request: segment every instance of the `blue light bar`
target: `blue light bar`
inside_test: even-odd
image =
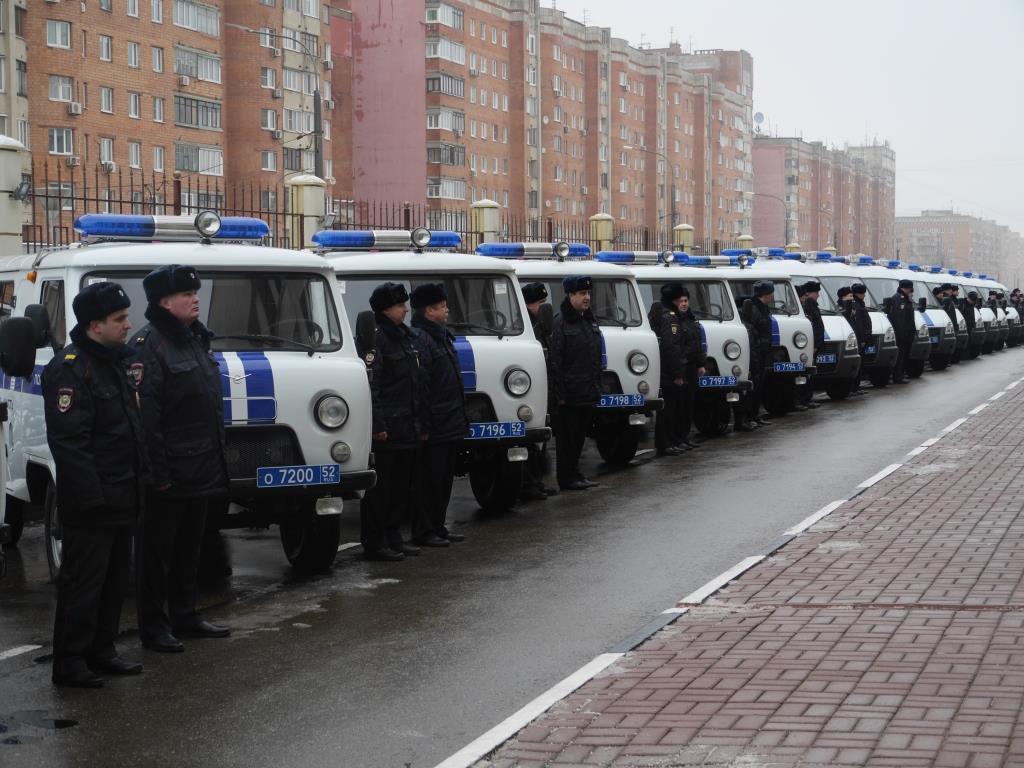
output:
[[[856,265],[861,266],[875,266],[875,261],[873,257],[869,255],[860,254],[856,259]]]
[[[966,271],[961,274],[965,278],[973,278],[974,274],[972,271]]]
[[[908,267],[909,270],[915,272],[920,272],[923,270],[922,269],[919,265],[915,264],[910,264]]]
[[[197,241],[203,238],[195,226],[195,217],[110,214],[85,214],[75,219],[74,228],[86,239],[100,239],[154,241]],[[225,240],[261,240],[270,234],[269,225],[260,219],[248,217],[222,217],[220,221],[220,230],[212,239]]]
[[[981,273],[977,276],[982,280],[988,280],[989,276],[985,273]]]
[[[902,262],[899,260],[881,260],[875,263],[890,269],[897,269],[902,267]]]
[[[595,260],[606,263],[623,264],[635,264],[635,256],[634,252],[618,251],[601,251],[595,256]]]
[[[947,270],[948,275],[954,276],[958,275],[958,270],[952,268]]]
[[[237,240],[261,240],[270,235],[270,228],[268,224],[260,219],[248,217],[221,217],[221,229],[214,239]]]
[[[814,253],[814,257],[813,260],[817,262],[832,262],[832,254],[828,252],[824,251],[819,251]]]
[[[313,235],[312,240],[319,247],[325,249],[376,249],[405,250],[414,248],[410,230],[321,230]],[[455,248],[461,245],[461,236],[455,231],[431,231],[431,236],[427,248]]]
[[[777,247],[773,248],[767,248],[766,255],[770,258],[776,258],[785,257],[786,252],[785,248]]]
[[[745,255],[749,257],[753,255],[752,251],[749,249],[745,249],[734,248],[730,249],[724,249],[721,251],[721,255],[726,256],[736,256]]]
[[[851,259],[847,256],[838,254],[834,254],[831,258],[831,262],[836,263],[849,264]]]
[[[681,254],[680,258],[677,258],[676,263],[682,266],[702,267],[711,266],[712,262],[712,257],[708,255]]]
[[[476,252],[480,255],[502,258],[514,258],[519,259],[531,257],[538,258],[554,258],[556,243],[526,243],[520,242],[518,243],[483,243],[477,247]],[[588,245],[580,243],[567,243],[569,250],[566,258],[579,259],[588,259],[591,255],[591,250]]]
[[[943,267],[940,265],[933,265],[929,267],[929,272],[933,274],[938,274],[943,272]]]
[[[152,239],[155,232],[155,221],[153,216],[133,215],[86,214],[77,218],[74,223],[75,230],[87,237],[124,237]]]

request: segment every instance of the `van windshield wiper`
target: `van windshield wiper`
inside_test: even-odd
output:
[[[706,311],[699,309],[692,309],[692,310],[697,317],[701,319],[709,319],[719,321],[723,321],[723,315]]]
[[[457,328],[473,332],[494,334],[500,336],[505,335],[502,329],[493,328],[488,326],[466,321],[453,321],[449,320],[446,325],[450,328]]]
[[[232,334],[230,335],[214,335],[214,341],[218,340],[227,339],[252,341],[273,344],[286,344],[306,351],[311,358],[316,350],[314,346],[288,338],[266,334]]]

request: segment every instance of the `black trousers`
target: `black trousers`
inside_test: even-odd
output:
[[[144,512],[139,544],[138,575],[138,612],[140,636],[145,642],[163,633],[173,632],[175,628],[189,626],[197,621],[197,574],[209,500],[205,498],[173,498],[150,490]]]
[[[63,561],[58,583],[53,643],[53,674],[70,674],[90,659],[110,659],[117,655],[114,641],[118,633],[123,597],[130,577],[132,526],[82,527],[63,525]]]
[[[893,369],[892,376],[892,380],[897,383],[901,382],[906,377],[906,366],[912,346],[912,342],[904,344],[900,344],[896,363]]]
[[[682,438],[678,433],[681,417],[680,412],[683,405],[684,393],[684,387],[669,383],[662,385],[662,395],[664,403],[662,410],[657,413],[655,419],[655,446],[658,451],[663,451],[678,444]]]
[[[593,405],[559,405],[555,427],[556,441],[556,474],[560,488],[584,477],[578,467],[579,461],[593,415]]]
[[[755,420],[759,418],[760,414],[765,380],[765,371],[762,365],[758,364],[752,364],[750,376],[753,387],[747,396],[747,418],[751,420]]]
[[[418,510],[414,515],[412,523],[412,535],[414,540],[422,540],[433,535],[443,538],[447,538],[448,530],[445,525],[447,510],[450,501],[460,443],[456,441],[440,443],[423,442],[419,447],[416,471],[416,501],[414,505]]]
[[[698,375],[696,369],[687,371],[686,379],[682,389],[677,414],[677,420],[676,435],[679,441],[688,441],[692,426],[695,398],[698,381]]]
[[[385,548],[400,550],[403,543],[401,527],[411,503],[416,474],[417,450],[414,445],[406,448],[385,448],[382,443],[374,443],[374,455],[377,478],[376,485],[365,493],[361,506],[361,542],[366,552],[375,552]]]
[[[544,487],[544,477],[547,471],[546,443],[540,444],[527,444],[528,457],[524,465],[524,472],[522,486],[523,490],[531,489],[541,491]]]
[[[803,385],[795,387],[795,398],[797,403],[805,405],[812,401],[814,391],[811,376],[807,375],[807,383]]]

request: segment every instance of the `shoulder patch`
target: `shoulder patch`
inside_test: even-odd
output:
[[[366,365],[370,365],[374,362],[375,358],[375,352],[371,351],[364,354],[364,360]]]
[[[71,388],[59,388],[57,391],[57,409],[59,413],[67,413],[71,408],[73,404],[73,400],[74,390]]]
[[[136,386],[140,386],[144,378],[145,366],[143,362],[134,362],[129,365],[127,371],[128,375],[134,382]]]
[[[66,353],[63,357],[62,364],[69,366],[74,365],[78,357],[76,353]]]

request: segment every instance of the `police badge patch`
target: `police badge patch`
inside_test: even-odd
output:
[[[144,377],[144,363],[140,362],[136,362],[131,364],[128,369],[128,375],[134,382],[136,386],[141,385]]]
[[[71,409],[73,401],[73,389],[69,388],[59,388],[57,392],[57,410],[61,413],[66,413]]]

